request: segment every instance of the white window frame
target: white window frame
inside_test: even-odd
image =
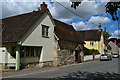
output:
[[[94,42],[90,42],[90,46],[94,46]]]
[[[47,38],[49,38],[49,26],[43,25],[42,26],[42,37]]]

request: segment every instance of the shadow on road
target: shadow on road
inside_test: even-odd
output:
[[[76,72],[70,73],[66,76],[65,76],[54,78],[11,78],[1,79],[4,80],[120,80],[120,74],[115,73],[103,72],[91,72],[83,71],[80,71]]]
[[[113,73],[105,72],[94,72],[94,73],[83,71],[85,72],[77,71],[79,72],[74,72],[67,75],[68,76],[58,77],[57,80],[62,80],[60,79],[65,80],[120,80],[120,74]]]

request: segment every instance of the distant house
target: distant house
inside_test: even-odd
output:
[[[52,66],[57,64],[56,63],[58,62],[57,56],[58,58],[58,51],[67,50],[74,55],[75,59],[75,61],[80,62],[79,58],[81,53],[83,54],[82,48],[84,43],[83,40],[79,39],[78,40],[78,36],[76,32],[73,28],[73,26],[69,25],[55,19],[53,19],[45,3],[44,3],[42,4],[41,5],[41,10],[35,11],[28,13],[23,14],[2,19],[2,47],[0,47],[0,66],[3,68],[14,66],[15,66],[15,69],[18,70],[20,69],[20,66],[25,66],[29,64],[37,64],[42,67],[43,66],[48,65]]]
[[[118,47],[114,42],[110,41],[108,44],[111,48],[111,50],[112,54],[117,53],[119,52],[119,48]]]
[[[94,30],[85,30],[77,31],[77,33],[78,33],[80,38],[82,38],[85,42],[86,44],[83,46],[89,49],[96,49],[100,52],[99,53],[103,54],[104,52],[104,45],[105,47],[104,43],[103,34],[101,28]],[[99,26],[100,26],[100,25],[99,24]]]
[[[114,38],[110,38],[109,41],[111,41],[115,44],[120,48],[120,39]]]
[[[110,45],[109,45],[107,41],[104,41],[105,47],[104,52],[110,54],[112,53],[111,49],[112,49]]]

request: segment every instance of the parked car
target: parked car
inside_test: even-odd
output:
[[[102,54],[100,57],[100,61],[104,60],[108,60],[108,61],[112,60],[112,56],[109,54]]]
[[[115,53],[111,55],[113,56],[111,57],[115,58],[119,58],[119,54],[117,53]]]

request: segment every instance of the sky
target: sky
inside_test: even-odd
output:
[[[71,7],[71,2],[68,0],[57,0],[57,3],[56,0],[2,0],[2,9],[1,14],[2,12],[2,17],[0,17],[0,18],[4,18],[21,14],[32,12],[34,10],[38,11],[37,10],[41,3],[44,2],[47,4],[51,14],[53,17],[54,18],[64,22],[68,24],[74,25],[72,26],[77,30],[85,30],[98,29],[98,24],[101,23],[103,31],[106,26],[106,31],[113,35],[111,37],[111,38],[115,37],[116,38],[120,38],[120,29],[119,31],[120,25],[120,20],[118,21],[113,21],[111,17],[108,13],[105,13],[105,6],[109,0],[93,0],[91,1],[87,0],[83,0],[79,6],[76,9],[72,8]],[[120,16],[120,9],[118,12],[119,18]]]

